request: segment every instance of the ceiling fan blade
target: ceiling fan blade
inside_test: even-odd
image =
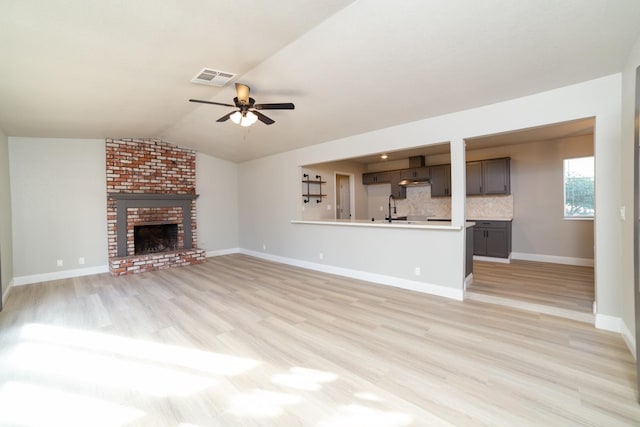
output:
[[[256,104],[255,103],[254,108],[260,110],[291,110],[295,109],[295,107],[293,103],[264,103],[262,104]]]
[[[223,103],[215,102],[211,101],[207,101],[194,99],[189,99],[189,102],[202,103],[206,104],[219,105],[223,106],[234,107],[234,105]]]
[[[249,102],[249,96],[250,90],[249,86],[239,83],[235,83],[236,90],[237,94],[237,97],[240,102],[244,104],[248,104]]]
[[[224,122],[228,120],[229,120],[230,116],[236,112],[237,111],[233,111],[229,113],[216,120],[216,122]]]
[[[254,110],[252,110],[252,113],[255,114],[260,121],[267,125],[271,125],[271,124],[275,123],[275,121],[263,114],[258,111]]]

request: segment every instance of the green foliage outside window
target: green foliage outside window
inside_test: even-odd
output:
[[[595,212],[594,193],[595,193],[593,163],[593,157],[570,159],[565,159],[564,196],[564,217],[593,217]]]

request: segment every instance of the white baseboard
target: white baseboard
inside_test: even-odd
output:
[[[560,264],[581,266],[585,266],[594,267],[594,261],[593,259],[547,255],[526,253],[512,252],[511,257],[513,259],[529,261],[542,262]]]
[[[82,276],[105,273],[110,271],[108,265],[98,266],[79,269],[68,270],[32,275],[15,277],[13,283],[14,286],[21,286],[36,283]]]
[[[635,337],[631,333],[625,322],[621,319],[621,334],[625,343],[629,349],[635,360],[637,360],[636,347]]]
[[[233,254],[240,253],[240,248],[231,248],[227,249],[218,250],[210,251],[206,251],[206,257],[213,257],[227,255]]]
[[[599,329],[620,333],[622,332],[622,319],[618,317],[600,314],[596,314],[595,319],[595,327]]]
[[[473,283],[473,273],[471,273],[465,278],[464,282],[464,286],[463,290],[465,290],[466,292],[467,287]]]
[[[109,272],[109,265],[99,266],[79,269],[59,271],[55,272],[32,275],[15,277],[13,281],[13,286],[19,286],[55,280],[98,274]],[[240,252],[240,248],[230,248],[221,250],[209,251],[205,252],[207,257],[221,256]],[[3,295],[3,300],[7,297]]]
[[[448,298],[460,301],[463,301],[463,290],[437,285],[373,273],[316,263],[249,250],[244,249],[240,249],[240,253],[251,256],[303,268],[371,282],[375,283],[429,294]]]
[[[504,258],[490,257],[474,255],[473,258],[474,261],[479,261],[492,262],[509,264],[510,262],[510,257],[508,258]]]

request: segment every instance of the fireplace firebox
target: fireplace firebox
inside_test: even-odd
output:
[[[134,227],[134,250],[136,255],[162,252],[175,251],[178,249],[178,224],[159,224],[157,225],[140,225]]]

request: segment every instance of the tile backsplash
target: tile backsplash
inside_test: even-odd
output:
[[[425,186],[408,187],[406,200],[396,200],[397,212],[397,216],[408,216],[416,219],[433,218],[451,218],[451,199],[448,197],[443,197],[431,198],[431,185],[423,185]],[[475,196],[466,198],[467,218],[472,219],[495,218],[513,218],[513,196],[509,195],[503,196]]]

